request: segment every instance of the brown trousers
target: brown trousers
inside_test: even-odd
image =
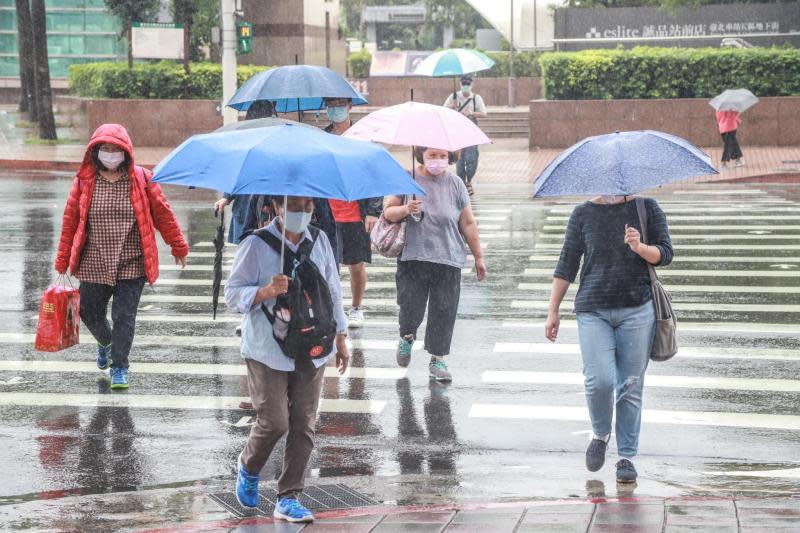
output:
[[[259,473],[267,462],[277,442],[288,432],[282,472],[278,482],[278,496],[283,497],[295,497],[303,490],[306,470],[314,444],[316,418],[320,397],[325,367],[316,368],[310,361],[296,361],[296,370],[291,372],[276,371],[257,361],[246,359],[250,394],[257,417],[242,455],[242,462],[247,471],[254,474]]]

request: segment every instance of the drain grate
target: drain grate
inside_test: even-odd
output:
[[[366,507],[380,505],[378,502],[342,484],[330,485],[311,486],[306,488],[299,498],[300,502],[313,512],[338,509],[345,509]],[[272,489],[263,489],[259,491],[260,497],[259,505],[252,509],[241,506],[233,492],[224,492],[211,494],[210,498],[238,518],[243,518],[257,516],[271,516],[274,510],[277,493]]]

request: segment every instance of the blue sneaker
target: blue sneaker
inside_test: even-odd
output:
[[[111,389],[127,389],[129,386],[128,373],[128,369],[116,367],[112,367],[110,372],[111,378]]]
[[[412,350],[414,342],[414,337],[411,335],[407,335],[399,340],[396,352],[396,360],[399,367],[408,367],[411,357]]]
[[[240,455],[238,461],[238,474],[236,486],[236,496],[239,503],[244,507],[253,508],[257,507],[259,500],[258,486],[259,480],[259,475],[253,475],[248,472],[242,464]]]
[[[314,518],[313,514],[295,498],[279,498],[273,514],[274,518],[284,520],[295,523],[308,522],[313,522]]]
[[[107,346],[103,346],[98,343],[98,355],[96,360],[98,368],[101,370],[107,370],[111,365],[112,360],[111,357],[111,343]]]

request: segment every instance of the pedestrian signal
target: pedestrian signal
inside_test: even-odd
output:
[[[246,22],[237,22],[236,26],[237,36],[237,55],[252,53],[252,23]]]

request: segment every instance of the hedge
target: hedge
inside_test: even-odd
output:
[[[69,79],[70,93],[76,96],[100,98],[161,99],[184,99],[184,82],[187,78],[182,65],[168,61],[155,63],[135,63],[131,70],[126,63],[106,62],[76,64],[69,66]],[[189,99],[222,99],[222,72],[221,65],[212,63],[195,63],[190,65],[190,73],[188,77]],[[237,85],[240,85],[252,76],[269,67],[242,65],[237,67]]]
[[[712,97],[726,89],[743,87],[749,89],[758,96],[779,96],[800,95],[800,50],[788,48],[751,49],[671,48],[638,47],[630,50],[587,50],[579,52],[559,52],[542,54],[540,60],[545,98],[553,100],[605,99],[708,98]]]
[[[361,79],[368,78],[371,66],[372,56],[370,52],[365,48],[362,49],[349,55],[347,61],[349,74],[351,78]]]

